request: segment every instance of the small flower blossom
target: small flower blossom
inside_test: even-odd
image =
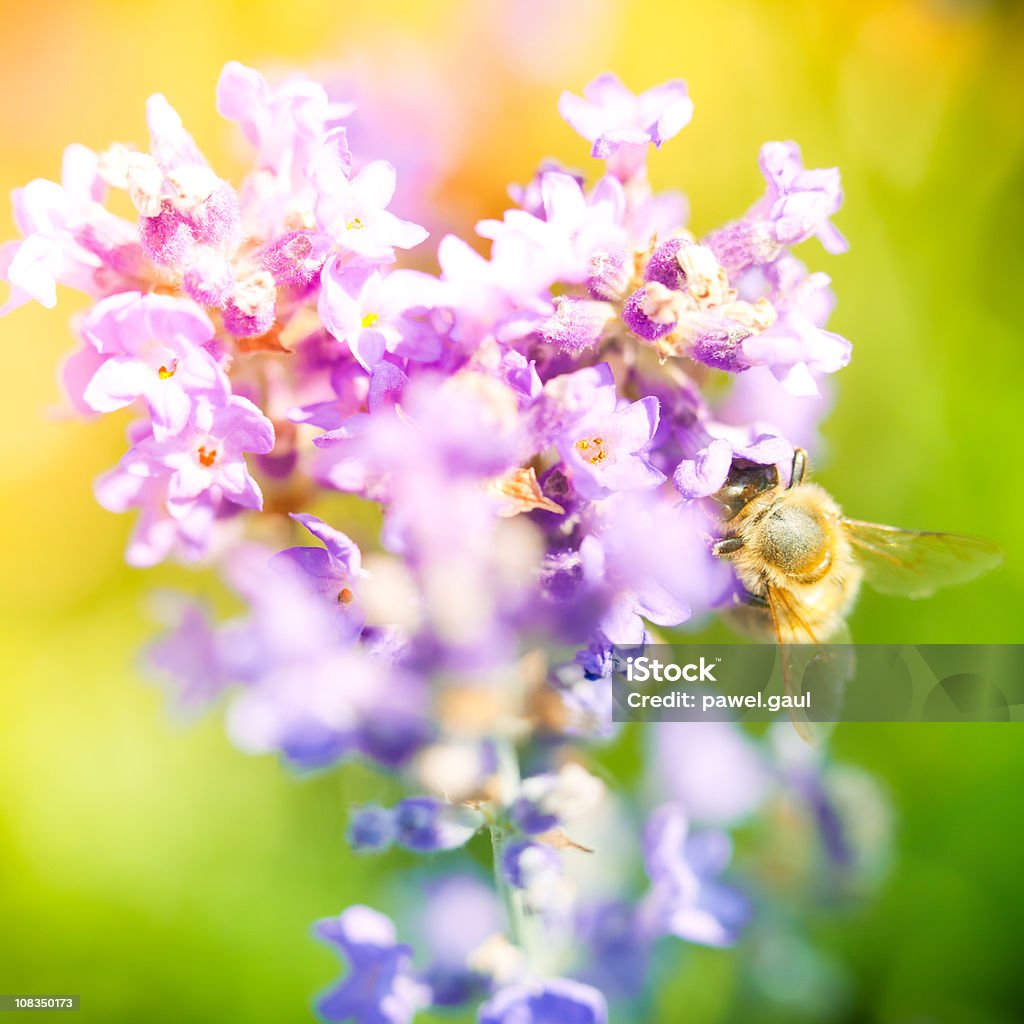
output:
[[[123,458],[122,465],[128,472],[143,477],[167,477],[168,508],[175,514],[182,514],[191,510],[202,497],[214,489],[229,501],[246,508],[259,509],[262,504],[262,492],[249,472],[244,459],[244,452],[268,453],[274,446],[274,431],[271,422],[247,399],[233,395],[222,405],[215,404],[206,397],[198,397],[190,420],[180,432],[159,442],[155,437],[138,442]]]
[[[621,185],[614,177],[603,177],[588,198],[576,177],[558,172],[549,172],[542,175],[540,181],[541,208],[536,215],[524,210],[509,210],[502,221],[482,221],[477,226],[478,234],[496,241],[522,245],[545,266],[550,281],[584,282],[587,278],[591,256],[595,248],[616,249],[624,242],[623,218],[626,200]]]
[[[350,180],[335,168],[318,173],[314,181],[317,190],[316,217],[319,229],[344,251],[370,264],[394,262],[394,248],[409,249],[419,244],[427,238],[427,231],[418,225],[400,219],[387,210],[395,191],[396,177],[394,167],[385,161],[375,161],[366,165]]]
[[[571,435],[560,443],[560,450],[572,473],[575,487],[584,497],[602,497],[614,492],[657,487],[665,478],[663,473],[650,464],[646,456],[658,426],[659,415],[657,398],[648,397],[603,416],[599,409],[575,425]]]
[[[843,199],[838,168],[808,170],[803,167],[799,145],[792,142],[769,142],[762,147],[759,164],[769,186],[762,207],[774,227],[776,239],[781,245],[794,245],[816,235],[829,253],[841,253],[849,248],[844,236],[827,220],[841,208]]]
[[[604,74],[593,80],[584,90],[583,99],[569,92],[562,93],[559,103],[559,113],[584,138],[593,143],[592,156],[611,160],[609,167],[623,180],[631,176],[642,166],[647,145],[652,143],[658,148],[685,127],[692,118],[693,105],[684,82],[677,80],[655,87],[639,95],[632,94],[614,74]]]
[[[465,844],[484,823],[483,815],[468,807],[453,806],[428,797],[407,798],[395,807],[395,841],[414,852],[431,852],[454,849]]]
[[[606,1001],[601,993],[593,987],[569,979],[553,978],[547,980],[527,983],[502,989],[481,1007],[478,1019],[479,1024],[606,1024],[608,1018]]]
[[[389,353],[423,362],[432,362],[438,358],[441,348],[440,337],[413,314],[440,303],[440,292],[436,278],[411,270],[398,270],[384,276],[376,270],[367,274],[356,271],[346,272],[335,256],[323,271],[319,312],[324,324],[334,337],[347,344],[354,357],[368,370],[373,369]]]
[[[653,884],[645,912],[652,916],[656,927],[686,940],[712,946],[727,946],[734,942],[749,913],[747,903],[740,894],[719,882],[716,876],[725,866],[732,851],[728,839],[723,833],[707,833],[689,836],[685,815],[677,805],[664,805],[651,815],[644,835],[646,867]]]
[[[2,316],[33,299],[49,309],[56,305],[58,284],[66,285],[93,295],[102,294],[101,271],[105,263],[113,264],[121,252],[132,245],[131,225],[100,206],[107,189],[98,172],[99,162],[95,153],[80,145],[72,145],[65,149],[61,184],[39,178],[14,191],[12,198],[15,221],[24,238],[21,243],[9,243],[0,248],[0,276],[12,286],[9,299],[0,310]],[[141,254],[136,237],[134,246],[140,260]]]
[[[129,292],[99,302],[84,320],[82,330],[86,341],[103,357],[82,393],[81,402],[97,413],[107,413],[124,407],[143,397],[152,417],[155,440],[161,441],[183,430],[190,417],[194,400],[203,395],[215,402],[225,399],[230,387],[225,374],[204,345],[213,340],[214,327],[204,312],[188,300]]]
[[[275,556],[276,560],[289,562],[307,577],[315,590],[321,594],[325,603],[351,620],[353,631],[357,632],[363,623],[358,610],[357,596],[364,573],[361,567],[361,555],[358,546],[344,534],[312,515],[293,513],[291,517],[324,544],[324,548],[314,547],[293,547],[280,552]]]
[[[319,920],[313,929],[316,937],[330,944],[343,954],[350,969],[344,980],[317,1000],[318,1011],[326,1021],[353,1021],[357,1024],[408,1024],[419,1010],[430,1004],[430,990],[411,973],[412,949],[397,942],[395,926],[386,916],[365,906],[357,905],[347,908],[339,917]]]

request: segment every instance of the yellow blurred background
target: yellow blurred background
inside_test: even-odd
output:
[[[1019,5],[972,3],[656,2],[537,0],[420,3],[43,1],[6,8],[0,36],[0,187],[7,191],[35,177],[57,177],[65,143],[146,142],[143,102],[151,92],[165,92],[218,172],[237,181],[246,165],[238,134],[214,109],[214,86],[222,64],[234,58],[271,74],[296,69],[362,85],[397,126],[377,125],[374,135],[404,146],[402,123],[436,117],[429,201],[460,234],[504,208],[506,184],[526,181],[540,159],[550,155],[594,173],[583,142],[557,117],[557,96],[611,69],[638,91],[670,77],[687,78],[696,107],[693,123],[652,160],[653,183],[688,193],[698,234],[743,212],[763,190],[755,158],[763,140],[800,141],[808,166],[841,166],[847,202],[836,221],[851,242],[850,254],[831,258],[812,241],[799,253],[813,269],[831,273],[839,302],[832,327],[854,342],[853,364],[840,375],[819,476],[854,515],[888,523],[982,533],[1003,543],[1008,558],[997,576],[922,604],[865,595],[852,623],[860,641],[1020,642],[1024,568],[1017,459],[1023,355],[1020,301],[1024,228],[1024,22]],[[55,312],[28,305],[0,322],[2,405],[0,501],[0,632],[5,668],[0,707],[0,991],[80,991],[86,1020],[301,1020],[309,995],[332,975],[331,958],[306,940],[305,925],[379,884],[376,864],[345,855],[341,841],[346,804],[379,784],[357,769],[296,784],[275,765],[233,752],[212,720],[186,730],[169,723],[160,694],[141,681],[136,652],[155,629],[146,596],[155,587],[211,588],[205,576],[172,567],[139,574],[122,563],[130,522],[95,506],[91,481],[121,456],[125,418],[82,424],[63,417],[55,369],[74,344],[67,322],[83,298],[63,292]],[[899,924],[890,964],[874,953],[886,921],[869,915],[821,938],[852,979],[836,1019],[1007,1020],[1009,969],[998,947],[1007,903],[1022,909],[1021,885],[1002,849],[1019,849],[1021,737],[1012,726],[840,729],[838,750],[886,779],[905,824],[903,858],[882,904],[932,933],[924,946]],[[707,1020],[802,1020],[801,1012],[748,1001],[717,953],[687,959],[704,973],[689,991]],[[990,931],[984,954],[941,958],[965,929]],[[943,920],[928,918],[936,887],[950,903]],[[988,836],[981,853],[957,839],[967,831]],[[990,994],[969,1003],[968,973]],[[9,211],[2,212],[0,237],[16,237]],[[692,1019],[667,1009],[658,1020]]]

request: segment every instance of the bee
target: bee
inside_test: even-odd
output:
[[[968,581],[996,567],[1001,562],[1001,549],[984,539],[948,533],[912,531],[846,518],[833,498],[821,486],[807,481],[807,454],[796,448],[789,483],[783,487],[777,467],[735,460],[725,485],[713,498],[724,510],[724,531],[712,548],[714,555],[730,560],[743,591],[739,613],[747,626],[766,635],[769,624],[779,645],[842,643],[845,623],[863,581],[883,593],[915,597],[929,596],[937,587]]]

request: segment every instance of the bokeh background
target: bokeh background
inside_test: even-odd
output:
[[[0,189],[58,173],[63,144],[145,140],[143,99],[164,91],[217,168],[236,178],[244,165],[237,135],[214,111],[215,78],[228,58],[273,71],[297,66],[357,87],[367,112],[365,143],[411,168],[404,187],[425,190],[439,217],[462,229],[503,209],[505,183],[525,180],[548,154],[590,170],[584,144],[556,116],[557,95],[613,68],[636,90],[681,75],[697,104],[694,122],[652,162],[654,184],[688,192],[698,233],[741,213],[762,190],[755,155],[764,139],[798,139],[810,166],[841,166],[847,202],[837,221],[853,248],[836,258],[809,242],[800,255],[832,276],[839,301],[833,327],[855,343],[853,364],[840,375],[817,475],[856,516],[897,524],[984,533],[1006,547],[1004,568],[982,582],[916,604],[865,593],[850,625],[860,641],[1021,642],[1024,583],[1019,446],[1024,345],[1020,299],[1024,273],[1024,19],[1015,3],[628,2],[624,0],[503,0],[382,4],[92,0],[35,2],[5,8],[0,36]],[[62,418],[54,368],[73,344],[66,319],[82,302],[69,292],[54,313],[31,305],[0,322],[0,497],[2,689],[0,693],[0,992],[79,992],[84,1022],[306,1020],[310,996],[337,973],[332,955],[309,940],[308,923],[386,887],[378,861],[352,858],[342,844],[346,806],[383,785],[358,768],[297,781],[271,760],[247,758],[230,748],[216,719],[179,724],[138,669],[138,648],[157,629],[147,597],[155,587],[210,588],[207,578],[178,569],[131,572],[120,557],[130,524],[93,504],[90,482],[123,451],[123,421],[80,424]],[[890,870],[875,899],[862,903],[802,902],[802,926],[810,945],[767,959],[775,985],[752,986],[741,955],[679,947],[655,1019],[668,1022],[780,1021],[1005,1022],[1021,1020],[1020,940],[1024,735],[1016,725],[841,726],[835,737],[836,756],[873,772],[889,795],[896,834]],[[608,759],[629,771],[635,735]],[[8,211],[1,212],[0,236],[15,236]],[[813,999],[797,982],[817,970]]]

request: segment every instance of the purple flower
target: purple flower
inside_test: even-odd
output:
[[[431,1004],[430,989],[415,978],[411,970],[412,949],[397,942],[395,925],[386,916],[366,906],[356,905],[348,908],[337,917],[319,920],[314,927],[315,936],[335,947],[347,959],[349,970],[345,979],[317,1000],[317,1012],[327,1021],[353,1021],[357,1024],[408,1024],[419,1010]]]
[[[762,465],[788,464],[793,459],[793,447],[787,440],[773,435],[760,435],[748,443],[740,443],[724,437],[711,437],[693,458],[685,459],[680,463],[675,472],[673,482],[683,497],[690,499],[711,496],[724,486],[734,459],[741,459]]]
[[[197,398],[189,421],[180,432],[161,441],[154,437],[140,441],[122,458],[122,466],[130,473],[143,477],[167,477],[168,507],[174,515],[186,513],[205,495],[214,490],[235,504],[254,509],[262,508],[262,496],[259,486],[249,474],[244,457],[245,452],[267,454],[274,446],[273,424],[247,399],[232,394],[223,404],[215,404],[203,395]]]
[[[554,299],[555,313],[539,327],[539,334],[546,342],[556,345],[561,351],[578,358],[586,349],[596,346],[604,330],[615,317],[614,307],[610,303],[577,297],[559,296]]]
[[[795,282],[788,279],[774,302],[779,314],[775,323],[759,333],[744,338],[741,343],[742,354],[752,365],[767,366],[789,393],[801,397],[817,396],[820,392],[815,374],[832,374],[848,365],[852,347],[849,341],[821,326],[831,308],[830,279],[824,273],[798,274]]]
[[[312,153],[331,124],[351,113],[351,105],[331,103],[323,86],[306,79],[295,79],[271,88],[260,72],[232,60],[224,66],[217,85],[217,107],[222,116],[239,124],[249,143],[257,149],[260,168],[286,177],[301,176]]]
[[[183,430],[189,419],[194,398],[204,395],[214,401],[224,401],[230,389],[226,376],[204,345],[213,339],[215,329],[206,314],[190,300],[159,295],[128,292],[100,301],[83,321],[83,334],[87,342],[103,357],[81,395],[84,406],[102,414],[125,407],[141,397],[147,402],[152,418],[155,440],[160,441]]]
[[[402,801],[395,807],[395,841],[410,850],[417,852],[434,852],[453,849],[465,845],[484,823],[483,814],[466,806],[459,806],[445,803],[430,797],[414,797]]]
[[[210,497],[196,502],[188,511],[175,510],[175,515],[168,511],[167,478],[137,476],[118,466],[99,477],[95,484],[96,499],[103,508],[115,513],[124,513],[132,509],[139,509],[139,516],[126,550],[125,558],[128,564],[137,567],[151,567],[175,553],[188,562],[198,561],[207,554],[220,505]]]
[[[509,813],[516,827],[526,833],[534,835],[548,831],[572,819],[584,817],[599,806],[605,794],[604,783],[578,763],[565,764],[557,773],[548,772],[530,776],[522,781],[519,794]]]
[[[673,238],[657,247],[652,254],[645,267],[644,276],[647,281],[657,282],[672,290],[681,290],[687,285],[687,275],[678,258],[678,254],[681,248],[692,243],[683,238]]]
[[[573,893],[572,887],[563,877],[562,863],[558,852],[549,845],[525,840],[519,840],[505,846],[501,860],[501,869],[510,884],[520,892],[525,910],[548,921],[553,921],[563,918],[570,907]]]
[[[389,353],[423,362],[436,361],[441,351],[440,337],[425,323],[414,315],[441,303],[440,285],[436,278],[413,270],[398,270],[389,273],[346,271],[336,256],[324,267],[318,311],[327,330],[338,340],[347,344],[353,355],[367,370],[372,369]]]
[[[838,168],[807,170],[803,165],[799,146],[793,142],[769,142],[762,146],[758,163],[769,185],[766,196],[756,209],[773,223],[777,243],[784,245],[794,245],[816,235],[829,253],[842,253],[849,248],[843,235],[827,220],[841,208],[843,199]]]
[[[571,472],[574,486],[583,497],[592,499],[605,497],[615,492],[654,488],[664,482],[665,476],[648,461],[647,455],[659,423],[659,407],[657,398],[648,397],[610,412],[605,405],[597,406],[574,426],[558,443],[559,450]]]
[[[689,836],[686,816],[678,805],[667,804],[657,809],[651,814],[644,832],[644,857],[652,888],[645,902],[644,912],[655,930],[693,942],[713,946],[733,945],[749,915],[748,903],[741,894],[719,882],[716,877],[725,868],[731,855],[731,845],[725,833],[711,832]]]
[[[649,283],[633,292],[628,299],[623,309],[622,318],[628,328],[641,339],[651,342],[663,337],[673,330],[677,322],[677,314],[673,307],[662,302],[656,288],[664,286]]]
[[[596,988],[569,979],[554,978],[507,987],[501,990],[480,1007],[478,1024],[606,1024],[608,1018],[605,998]]]
[[[243,237],[238,197],[232,188],[212,171],[183,125],[180,117],[163,96],[157,93],[148,99],[146,106],[151,155],[135,154],[122,148],[115,151],[119,164],[110,158],[109,180],[126,189],[141,215],[139,228],[143,248],[151,260],[162,265],[184,268],[196,254],[198,248],[206,246],[231,252],[241,243]]]
[[[486,941],[500,934],[504,926],[501,904],[492,887],[473,874],[459,873],[430,879],[424,887],[422,912],[419,917],[416,946],[430,951],[430,964],[424,975],[432,990],[433,1006],[456,1006],[481,993],[487,979],[470,965],[473,956]]]
[[[621,184],[613,177],[602,178],[588,198],[577,178],[564,173],[548,172],[540,177],[540,190],[543,202],[542,217],[519,209],[506,211],[503,221],[487,220],[477,224],[477,233],[498,243],[524,246],[543,269],[534,271],[551,283],[559,280],[580,283],[587,280],[591,257],[595,249],[618,249],[625,240],[622,223],[626,202]]]
[[[198,708],[207,705],[221,693],[225,684],[224,669],[216,630],[211,624],[203,607],[193,601],[181,607],[178,625],[155,642],[147,651],[147,662],[158,672],[167,677],[177,686],[176,703],[183,708]]]
[[[490,259],[485,259],[463,240],[453,235],[444,236],[438,247],[438,261],[441,267],[445,306],[452,310],[455,317],[454,339],[471,347],[489,334],[507,340],[523,337],[551,315],[551,303],[546,293],[551,281],[546,261],[537,259],[536,248],[513,233],[504,233],[493,246]]]
[[[302,525],[315,537],[324,543],[324,547],[295,547],[279,552],[274,561],[288,561],[308,577],[313,587],[330,607],[335,609],[350,622],[353,635],[358,633],[362,625],[362,617],[357,611],[358,582],[363,576],[359,547],[348,537],[313,515],[293,513],[291,518]]]
[[[330,254],[330,240],[322,235],[307,231],[292,231],[276,239],[261,250],[259,257],[261,267],[272,274],[277,285],[305,288],[319,278],[322,269]]]
[[[622,180],[632,177],[643,165],[647,145],[652,142],[657,148],[676,135],[692,119],[693,105],[684,82],[678,79],[657,86],[639,95],[632,94],[615,75],[607,73],[593,80],[584,90],[584,99],[565,91],[559,101],[559,113],[584,138],[593,143],[591,155],[609,161],[609,170]]]
[[[609,251],[599,250],[591,255],[588,265],[586,284],[590,295],[595,299],[610,301],[620,301],[625,297],[633,270],[633,257],[626,249]]]
[[[382,807],[376,804],[368,804],[357,809],[351,814],[347,834],[348,840],[355,852],[379,852],[391,846],[395,839],[395,812],[391,809]]]
[[[410,249],[426,239],[427,231],[420,226],[400,219],[386,209],[394,194],[396,179],[394,167],[385,161],[378,160],[366,164],[355,177],[348,179],[336,168],[317,172],[313,182],[317,190],[316,217],[319,229],[344,251],[370,264],[391,263],[395,260],[394,248]]]
[[[616,646],[633,647],[646,642],[645,619],[662,626],[676,626],[690,618],[695,609],[705,609],[725,592],[729,578],[728,570],[710,556],[702,537],[705,526],[696,516],[648,491],[618,494],[594,514],[592,531],[580,545],[584,579],[605,595],[606,609],[598,624],[605,638]]]
[[[116,249],[134,246],[137,258],[141,257],[133,225],[99,206],[105,195],[106,187],[98,172],[98,156],[84,146],[71,145],[64,152],[61,184],[43,179],[35,179],[12,193],[13,217],[24,239],[0,247],[0,277],[11,284],[9,300],[0,308],[1,316],[33,299],[49,309],[57,305],[56,285],[63,284],[92,295],[103,294],[101,268],[117,260]]]

